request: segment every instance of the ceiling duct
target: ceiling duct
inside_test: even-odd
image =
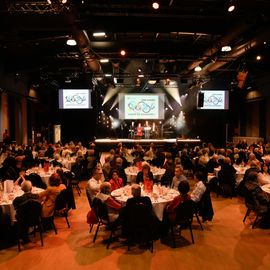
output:
[[[270,26],[268,26],[268,27],[261,31],[256,37],[249,41],[244,43],[245,44],[240,45],[231,52],[227,54],[227,57],[233,58],[237,58],[244,54],[248,51],[261,43],[269,40],[270,34]],[[227,62],[221,61],[216,61],[215,63],[211,63],[205,66],[202,71],[201,73],[209,73],[215,70],[216,70],[226,64],[227,64]]]
[[[248,29],[248,25],[247,23],[243,23],[236,27],[235,27],[233,31],[229,31],[228,34],[223,37],[216,43],[205,51],[201,60],[195,61],[189,64],[187,70],[184,71],[183,74],[187,74],[188,73],[196,67],[198,66],[206,60],[208,59],[221,49],[221,47],[222,47],[229,44],[231,41],[237,37],[242,33]]]

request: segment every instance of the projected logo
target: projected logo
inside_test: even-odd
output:
[[[128,107],[129,111],[135,112],[138,113],[149,113],[153,110],[155,109],[155,104],[153,103],[149,103],[149,104],[143,101],[139,101],[141,102],[130,102],[128,103]]]
[[[218,106],[223,105],[223,96],[216,94],[218,95],[213,95],[209,96],[204,99],[204,105],[211,106]]]
[[[85,95],[75,94],[76,95],[66,96],[65,99],[65,103],[69,104],[73,104],[77,105],[82,104],[86,101],[86,97]]]

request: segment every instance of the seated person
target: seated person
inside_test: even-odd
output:
[[[189,184],[187,180],[181,180],[178,186],[178,190],[180,193],[180,195],[174,198],[172,202],[171,202],[167,205],[166,210],[169,216],[170,220],[175,221],[176,217],[176,211],[178,206],[186,200],[191,200],[191,196],[188,193],[190,189],[190,188]]]
[[[150,170],[150,166],[148,164],[144,164],[142,167],[142,171],[138,172],[136,179],[136,183],[138,184],[139,183],[144,183],[145,179],[146,180],[154,181],[153,173]]]
[[[214,173],[214,169],[219,167],[221,165],[218,162],[218,155],[214,154],[211,159],[207,162],[206,166],[208,173]]]
[[[227,157],[223,160],[223,164],[221,165],[221,169],[218,173],[218,179],[222,188],[223,192],[230,194],[234,193],[236,181],[235,183],[235,176],[236,172],[235,168],[231,165],[231,161],[229,157]]]
[[[261,171],[258,175],[258,182],[261,186],[266,184],[270,184],[270,180],[269,167],[265,164],[262,165],[262,169]]]
[[[111,166],[110,161],[111,161],[110,156],[106,156],[105,159],[105,161],[103,165],[102,166],[105,178],[106,179],[108,180],[110,175],[111,170]]]
[[[143,204],[147,206],[151,209],[152,209],[152,204],[150,198],[146,196],[141,196],[141,187],[137,184],[133,184],[131,187],[131,191],[133,198],[129,198],[126,203],[126,211],[134,205],[138,203]]]
[[[107,182],[105,182],[100,185],[100,192],[97,194],[96,198],[100,199],[107,207],[108,213],[108,217],[110,222],[116,222],[119,216],[121,205],[111,194],[111,184]]]
[[[53,166],[54,167],[62,167],[64,166],[60,163],[61,157],[60,159],[60,154],[55,154],[54,159],[51,163]]]
[[[179,183],[184,180],[188,180],[187,179],[183,174],[183,167],[181,165],[177,165],[175,168],[174,172],[175,176],[173,178],[171,186],[172,189],[178,190]]]
[[[65,180],[63,169],[57,169],[56,172],[60,177],[60,183],[58,187],[58,191],[60,192],[65,189],[66,189],[67,183],[63,183],[66,182],[66,178]]]
[[[21,185],[21,188],[24,192],[24,194],[14,199],[13,204],[16,211],[16,218],[20,224],[21,232],[21,236],[23,240],[23,244],[30,242],[29,238],[28,237],[28,230],[29,228],[23,224],[22,219],[23,221],[23,217],[20,216],[20,209],[21,205],[25,203],[30,200],[39,200],[39,196],[36,194],[32,194],[31,192],[32,188],[32,184],[30,181],[26,180],[24,180]]]
[[[123,180],[119,177],[119,172],[117,170],[113,170],[112,173],[112,179],[108,182],[112,185],[111,186],[112,191],[116,189],[118,189],[124,186],[123,184]]]
[[[86,188],[86,192],[87,192],[91,199],[92,202],[94,198],[95,198],[97,194],[100,190],[100,185],[102,184],[102,180],[101,180],[103,173],[98,169],[94,169],[92,178],[88,181]]]
[[[262,215],[261,223],[261,227],[265,228],[269,228],[270,226],[270,218],[269,203],[270,201],[267,195],[261,188],[257,180],[258,174],[256,171],[250,171],[248,175],[247,176],[245,183],[245,187],[249,193],[252,197],[255,203],[256,210],[258,214]]]
[[[112,168],[110,173],[110,177],[111,179],[112,171],[113,170],[115,169],[118,170],[119,174],[118,174],[121,179],[123,180],[123,184],[126,185],[127,183],[127,177],[125,171],[123,167],[123,159],[121,157],[117,157],[115,160],[115,164]]]
[[[161,178],[161,184],[167,186],[171,186],[172,181],[175,173],[175,170],[173,162],[170,160],[169,160],[165,163],[167,164],[166,167],[167,167],[165,172],[163,176]]]
[[[43,191],[38,194],[40,198],[43,203],[42,208],[42,215],[41,215],[43,219],[46,218],[52,217],[54,214],[55,203],[56,199],[59,194],[60,193],[58,188],[61,180],[59,175],[56,173],[55,173],[51,175],[49,179],[49,185],[46,190]]]
[[[21,185],[24,181],[28,180],[28,176],[27,178],[25,170],[26,169],[22,168],[19,173],[19,176],[15,182],[14,185]]]
[[[195,173],[194,178],[196,184],[195,185],[194,189],[191,194],[191,199],[196,203],[200,202],[201,199],[206,190],[206,188],[205,184],[207,180],[204,176],[204,174],[200,171],[199,171]]]

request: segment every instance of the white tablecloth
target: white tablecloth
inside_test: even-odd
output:
[[[178,196],[179,192],[173,189],[167,188],[163,186],[159,187],[155,185],[154,184],[153,193],[144,193],[143,189],[142,191],[142,196],[148,196],[151,200],[153,208],[153,210],[159,220],[162,221],[163,217],[163,212],[166,205],[174,199],[174,197]],[[112,194],[115,198],[123,204],[125,204],[128,199],[132,197],[131,192],[131,188],[130,186],[126,186],[124,187],[113,191]]]
[[[50,167],[48,172],[44,172],[44,169],[39,167],[35,167],[30,169],[29,168],[26,172],[26,175],[28,175],[32,173],[36,173],[36,174],[40,175],[41,178],[44,184],[45,183],[48,187],[49,183],[49,179],[52,174],[56,172],[57,169],[62,169],[59,167]],[[69,170],[65,168],[62,168],[64,172]]]
[[[13,205],[13,200],[17,197],[22,196],[24,193],[19,186],[16,186],[13,190],[13,192],[8,194],[4,193],[1,197],[0,195],[0,206],[5,214],[8,214],[10,217],[12,225],[16,219],[15,217],[16,213],[16,212]],[[43,189],[35,187],[32,188],[32,193],[36,194],[41,192]]]
[[[57,161],[59,162],[66,168],[71,171],[72,166],[76,163],[76,157],[73,157],[69,158],[62,158],[62,160]]]
[[[130,183],[136,183],[136,178],[139,171],[137,167],[133,166],[125,169],[125,172],[127,176],[127,182]],[[164,174],[166,170],[162,168],[152,167],[151,168],[151,172],[153,173],[154,179],[160,180],[161,178]]]

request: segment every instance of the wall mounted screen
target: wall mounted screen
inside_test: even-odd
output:
[[[137,94],[119,93],[118,97],[119,99],[119,119],[164,119],[164,94],[151,94],[147,93],[143,94]]]
[[[198,107],[198,109],[205,110],[224,110],[229,109],[229,91],[221,90],[201,90],[203,91],[199,91],[204,94],[204,96],[203,107]]]
[[[62,109],[88,109],[92,108],[91,101],[91,90],[89,89],[59,89],[59,108]]]

